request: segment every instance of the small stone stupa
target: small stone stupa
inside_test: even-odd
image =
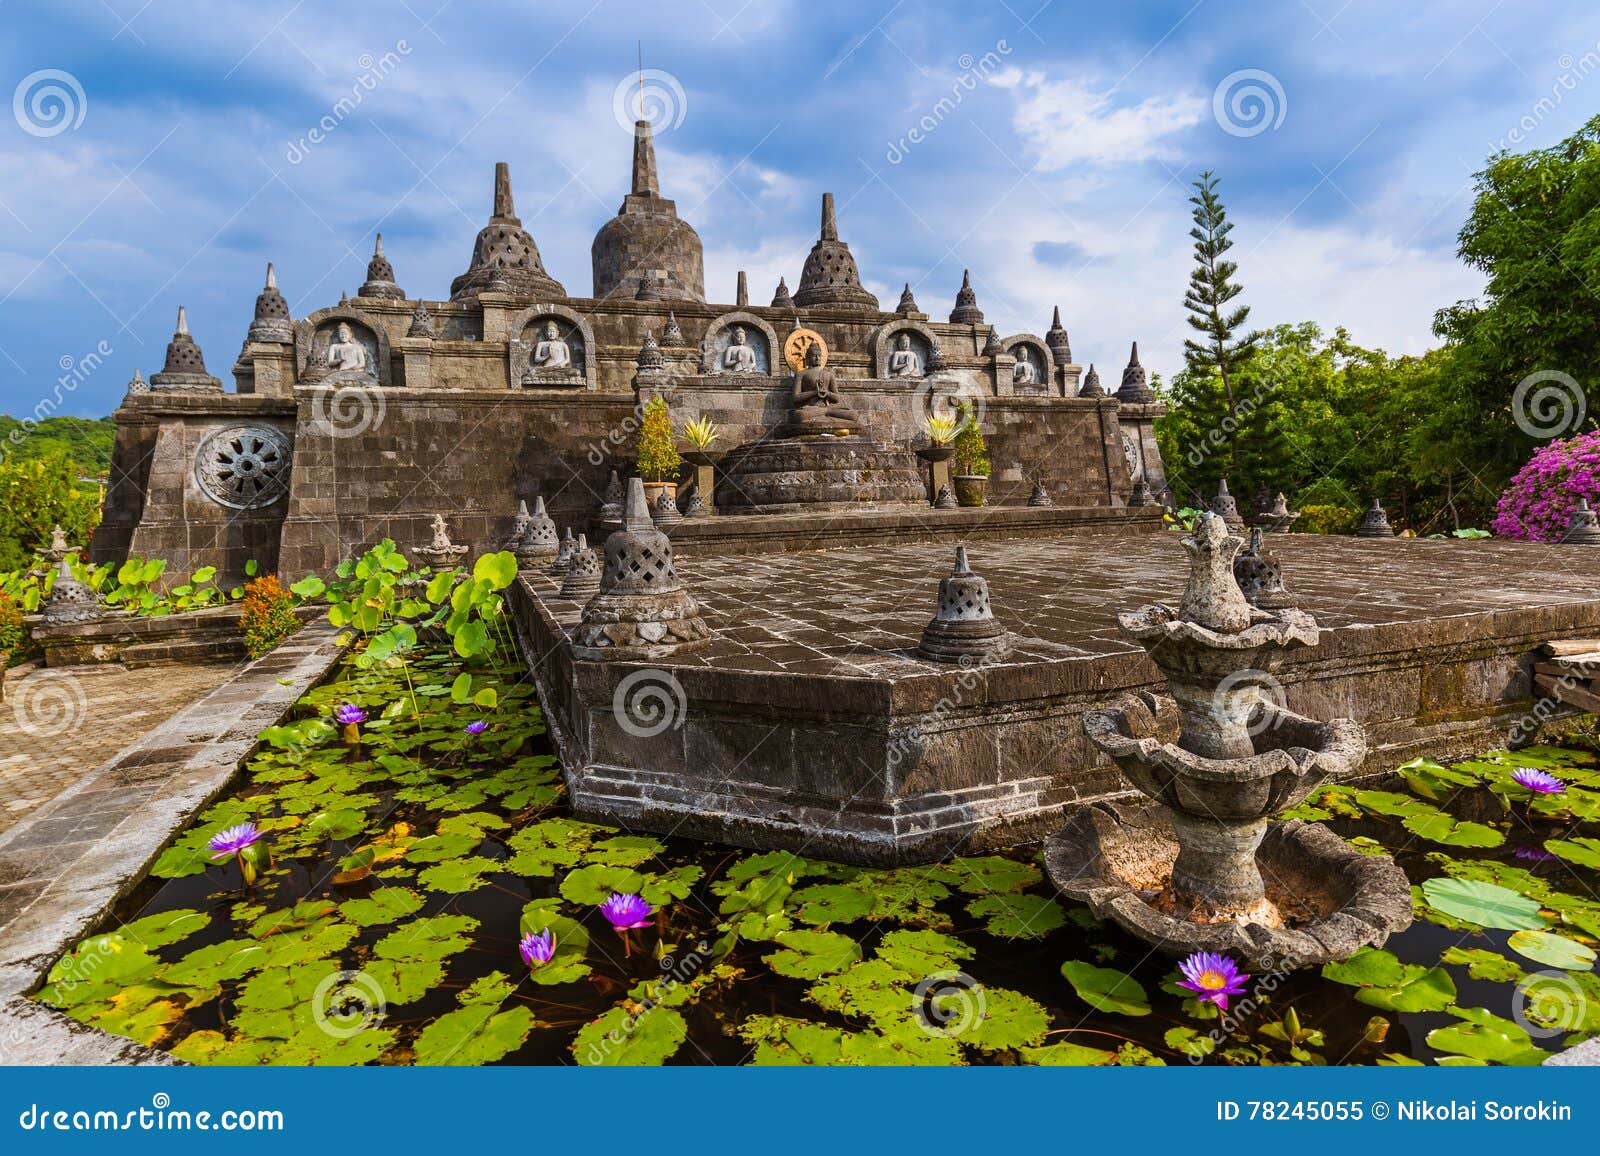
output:
[[[802,307],[820,306],[874,313],[879,309],[878,299],[863,287],[857,266],[847,244],[839,239],[833,194],[827,191],[823,194],[820,235],[806,259],[799,284],[792,297],[793,304]]]
[[[529,514],[525,501],[520,503],[512,534],[506,547],[517,557],[519,569],[531,569],[542,559],[553,558],[559,547],[555,524],[546,511],[543,498],[539,495],[536,499],[534,511]]]
[[[1036,480],[1033,484],[1027,503],[1028,507],[1049,507],[1055,505],[1042,481]]]
[[[1101,398],[1106,396],[1105,392],[1094,364],[1091,362],[1078,392],[1077,396],[1089,398]]]
[[[358,291],[358,298],[380,298],[396,300],[405,300],[405,294],[395,280],[394,270],[384,254],[381,233],[377,233],[375,241],[374,252],[368,264],[366,281]]]
[[[412,315],[406,336],[413,338],[427,338],[431,339],[437,336],[433,318],[423,302],[418,301]]]
[[[599,591],[584,608],[581,622],[573,638],[575,658],[592,660],[657,659],[704,644],[713,636],[700,614],[699,605],[675,573],[671,542],[651,521],[641,478],[629,478],[623,528],[609,536],[604,547],[605,556]]]
[[[576,551],[576,543],[570,525],[566,530],[558,546],[558,550],[547,573],[553,577],[563,577],[571,567],[573,557]]]
[[[1363,518],[1356,532],[1356,537],[1385,539],[1394,538],[1395,534],[1379,501],[1375,498]]]
[[[104,617],[105,611],[99,599],[87,585],[75,577],[64,553],[55,563],[56,576],[51,592],[41,611],[41,622],[48,626],[69,625],[94,621]]]
[[[1587,545],[1600,545],[1600,523],[1595,512],[1590,506],[1587,498],[1581,498],[1578,504],[1570,513],[1568,525],[1561,539],[1562,544]]]
[[[1297,599],[1284,587],[1281,565],[1276,556],[1263,546],[1263,530],[1258,526],[1251,529],[1248,548],[1236,555],[1233,565],[1235,579],[1249,604],[1264,610],[1277,610],[1297,607]]]
[[[1148,376],[1138,357],[1137,342],[1132,343],[1129,363],[1124,369],[1121,384],[1115,395],[1119,403],[1130,404],[1149,404],[1157,401],[1156,395],[1148,383]]]
[[[668,526],[677,524],[683,520],[683,516],[676,503],[674,492],[670,485],[661,489],[658,495],[652,512],[654,524],[658,526]]]
[[[1217,493],[1209,504],[1210,512],[1222,518],[1228,531],[1233,534],[1242,535],[1245,530],[1245,523],[1239,512],[1236,500],[1229,491],[1227,480],[1225,478],[1220,481]]]
[[[1275,534],[1288,533],[1295,520],[1299,518],[1300,514],[1289,510],[1285,493],[1278,492],[1270,507],[1258,517],[1257,524],[1264,532]]]
[[[1072,364],[1072,352],[1068,332],[1062,324],[1059,306],[1055,306],[1051,325],[1045,335],[1046,344],[1057,368]]]
[[[437,570],[453,566],[463,560],[469,551],[469,546],[452,543],[445,519],[441,513],[433,516],[431,527],[431,540],[428,546],[417,547],[415,553]]]
[[[597,518],[598,524],[609,529],[620,528],[622,523],[624,491],[617,471],[613,469],[602,497],[601,505]]]
[[[508,163],[497,162],[495,168],[493,211],[489,223],[478,233],[468,270],[453,280],[451,287],[451,301],[468,300],[487,290],[522,294],[543,300],[566,298],[565,288],[545,271],[537,245],[516,216]]]
[[[175,333],[167,348],[163,370],[151,376],[150,383],[153,390],[222,392],[222,385],[219,379],[207,373],[201,349],[190,334],[185,307],[179,305]]]
[[[959,324],[982,325],[985,316],[978,304],[975,292],[970,283],[970,270],[964,270],[962,284],[957,294],[955,304],[949,317],[949,324]]]
[[[936,615],[925,629],[916,653],[921,658],[939,662],[971,664],[1002,655],[1009,649],[1009,634],[1004,625],[993,616],[987,581],[970,569],[965,545],[956,549],[954,568],[950,576],[941,580]]]
[[[596,551],[589,546],[585,535],[580,534],[568,569],[558,595],[566,599],[585,601],[599,591],[602,572],[602,563]]]
[[[273,262],[268,262],[264,287],[256,300],[253,319],[247,333],[246,342],[289,344],[293,342],[293,331],[289,308],[278,287]]]
[[[948,484],[941,484],[933,503],[933,508],[940,510],[952,510],[958,508],[958,504]]]

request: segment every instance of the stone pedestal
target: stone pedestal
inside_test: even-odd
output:
[[[889,447],[859,433],[841,437],[822,435],[756,441],[733,449],[723,461],[723,482],[717,494],[717,507],[729,513],[785,513],[842,509],[870,503],[920,504],[926,501],[925,486],[911,452]]]

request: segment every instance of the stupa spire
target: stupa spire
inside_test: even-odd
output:
[[[653,139],[653,133],[649,120],[641,119],[635,122],[635,135],[633,155],[631,193],[637,196],[660,196],[658,174]]]
[[[820,239],[826,241],[838,241],[838,232],[834,196],[832,192],[824,192],[822,199],[820,234]]]
[[[508,162],[496,162],[494,181],[494,197],[491,223],[501,223],[519,225],[520,221],[515,214],[513,195]]]

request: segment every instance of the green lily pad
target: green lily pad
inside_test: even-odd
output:
[[[962,962],[974,958],[976,950],[958,939],[940,932],[926,929],[897,929],[886,934],[880,942],[876,952],[876,959],[897,970],[905,980],[915,983],[938,972],[960,970]]]
[[[830,931],[796,930],[781,933],[775,938],[784,949],[764,957],[764,961],[778,974],[803,979],[814,979],[843,970],[861,958],[860,946],[852,938]]]
[[[1514,1022],[1477,1008],[1453,1007],[1449,1010],[1458,1017],[1457,1023],[1431,1030],[1426,1037],[1427,1044],[1436,1050],[1479,1061],[1521,1066],[1540,1065],[1550,1055],[1533,1044],[1528,1032]]]
[[[946,879],[959,890],[971,895],[984,896],[1020,891],[1039,882],[1043,873],[1033,864],[996,856],[970,858],[955,858],[947,864]]]
[[[162,912],[136,920],[123,926],[120,932],[125,938],[152,948],[173,944],[201,930],[211,922],[211,916],[191,909],[182,908]]]
[[[1578,866],[1600,870],[1600,839],[1589,837],[1579,837],[1568,840],[1557,839],[1547,840],[1544,844],[1544,848],[1566,861]]]
[[[1361,1002],[1385,1010],[1401,1012],[1441,1011],[1450,1006],[1456,998],[1455,984],[1449,973],[1441,967],[1429,968],[1403,963],[1386,950],[1364,947],[1349,959],[1323,965],[1322,978],[1358,988],[1356,998]]]
[[[580,922],[558,911],[560,901],[555,899],[533,900],[525,906],[520,921],[519,934],[551,932],[555,938],[555,952],[550,960],[529,969],[528,978],[537,985],[550,986],[579,980],[590,974],[591,969],[586,960],[590,939],[588,931]]]
[[[1545,931],[1524,930],[1513,933],[1508,940],[1508,946],[1517,953],[1538,963],[1568,970],[1584,970],[1593,967],[1597,954],[1586,946],[1568,938]]]
[[[273,960],[273,952],[268,946],[253,940],[237,939],[224,941],[195,950],[162,971],[162,979],[173,984],[202,987],[239,979],[248,974],[265,966]]]
[[[664,1007],[652,1007],[636,1015],[621,1007],[614,1007],[580,1029],[571,1047],[578,1064],[585,1066],[657,1066],[675,1054],[687,1036],[687,1023],[678,1011]]]
[[[1216,1049],[1216,1040],[1208,1035],[1203,1035],[1196,1029],[1185,1026],[1178,1026],[1168,1029],[1164,1034],[1164,1041],[1168,1047],[1188,1057],[1199,1059],[1211,1054]]]
[[[500,861],[474,856],[438,863],[420,872],[417,878],[418,884],[428,890],[451,894],[463,894],[479,889],[486,884],[485,875],[504,870],[504,865]]]
[[[1065,924],[1066,918],[1060,906],[1053,898],[1030,894],[992,894],[971,901],[966,908],[969,915],[986,920],[985,929],[989,934],[1006,939],[1041,939]]]
[[[1459,820],[1442,811],[1426,815],[1408,815],[1403,820],[1403,826],[1413,833],[1430,841],[1450,846],[1482,848],[1498,847],[1506,840],[1504,833],[1492,827],[1480,823]]]
[[[1443,964],[1465,965],[1471,978],[1500,983],[1515,982],[1525,974],[1523,968],[1514,961],[1496,952],[1484,949],[1453,946],[1446,949],[1441,958]]]
[[[794,901],[798,906],[795,916],[802,922],[819,926],[837,922],[848,923],[868,916],[874,905],[872,896],[857,888],[838,884],[813,884],[794,893]]]
[[[1543,929],[1548,924],[1540,914],[1540,904],[1508,888],[1474,879],[1437,877],[1423,881],[1422,890],[1428,904],[1442,912],[1482,927],[1514,931]]]
[[[1061,971],[1078,996],[1095,1009],[1103,1012],[1133,1016],[1142,1016],[1150,1013],[1149,998],[1144,988],[1135,978],[1115,969],[1099,967],[1086,962],[1073,960],[1062,964]]]
[[[478,980],[458,997],[463,1007],[442,1015],[424,1028],[415,1043],[416,1061],[419,1065],[442,1066],[477,1066],[497,1061],[520,1047],[535,1024],[533,1012],[522,1005],[500,1010],[512,992],[502,972],[495,972]]]
[[[1049,1030],[1050,1016],[1044,1007],[1025,995],[1005,989],[976,986],[966,992],[953,990],[946,995],[932,996],[934,1020],[944,1026],[958,1042],[989,1052],[1008,1051],[1038,1045]]]
[[[339,905],[338,912],[348,921],[362,927],[370,927],[393,922],[419,911],[423,905],[423,898],[414,891],[399,887],[385,887],[377,889],[368,897],[349,900]]]
[[[373,950],[376,958],[403,961],[436,961],[444,959],[470,946],[466,933],[478,928],[478,920],[468,916],[438,915],[418,918],[402,926],[378,941]]]
[[[1039,1066],[1111,1066],[1117,1064],[1117,1052],[1068,1042],[1062,1042],[1040,1047],[1027,1047],[1020,1050],[1025,1062]]]

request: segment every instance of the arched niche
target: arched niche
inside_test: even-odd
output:
[[[390,344],[386,330],[357,309],[345,305],[316,312],[294,326],[298,381],[302,384],[372,384],[382,386],[393,386]],[[349,366],[350,356],[342,347],[348,344],[358,346],[365,356],[365,364],[357,368]],[[348,327],[349,342],[344,341],[341,327]],[[345,367],[330,364],[330,360],[343,360]]]
[[[508,385],[512,388],[582,388],[592,391],[597,389],[594,359],[595,341],[591,324],[582,314],[566,306],[551,303],[533,305],[512,317],[507,329],[509,336],[507,358]],[[538,361],[541,342],[552,342],[566,345],[567,366],[553,366],[555,349],[547,349],[545,362]],[[550,337],[550,326],[555,326],[555,337]]]
[[[1013,367],[1011,384],[1013,393],[1018,394],[1051,395],[1055,390],[1055,363],[1047,344],[1036,335],[1023,333],[1011,336],[1001,341],[1001,352],[1012,356],[1017,361]],[[1032,380],[1026,380],[1018,376],[1018,367],[1026,363],[1031,366]]]
[[[775,376],[782,372],[778,364],[778,352],[781,346],[775,331],[769,323],[755,314],[743,311],[734,311],[720,316],[712,321],[702,342],[702,372],[709,376]],[[729,367],[727,350],[736,342],[735,330],[742,331],[744,345],[752,349],[754,370],[741,372]]]
[[[873,339],[873,377],[881,379],[919,381],[934,371],[932,365],[934,350],[939,348],[939,339],[930,327],[919,321],[902,319],[889,322],[880,327]],[[906,351],[915,355],[916,373],[896,372],[892,366],[897,360],[894,355],[899,351],[902,335],[906,338]]]

